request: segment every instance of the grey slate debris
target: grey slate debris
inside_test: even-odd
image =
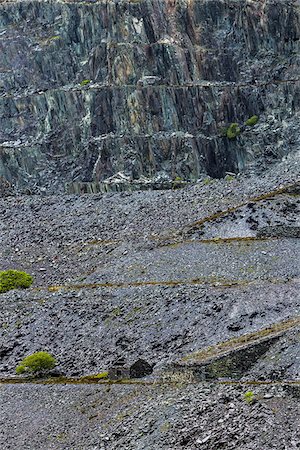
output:
[[[0,293],[0,449],[11,450],[293,450],[300,448],[299,432],[300,360],[299,230],[300,226],[300,110],[299,77],[300,12],[298,0],[110,0],[74,1],[5,0],[0,3],[0,270],[19,269],[35,277],[31,288]],[[16,365],[26,356],[38,351],[49,351],[59,362],[48,378],[33,379],[15,374]],[[228,138],[228,126],[238,123],[241,133]],[[260,117],[254,126],[245,123],[254,114]]]

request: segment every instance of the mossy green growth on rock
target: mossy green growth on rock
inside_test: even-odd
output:
[[[245,123],[246,126],[254,126],[258,123],[259,119],[260,118],[256,115],[254,115],[248,119]]]
[[[109,376],[109,374],[106,370],[106,372],[102,372],[97,374],[91,375],[87,375],[80,378],[80,381],[83,382],[85,381],[90,382],[102,380],[108,380]]]
[[[22,288],[22,289],[30,287],[33,282],[33,277],[25,272],[21,271],[13,270],[6,270],[8,271],[4,271],[0,272],[0,293],[2,293],[15,289]]]
[[[246,403],[250,404],[254,403],[255,399],[254,393],[252,391],[248,391],[244,394],[243,398]]]
[[[227,131],[226,136],[227,134],[228,139],[234,139],[238,137],[241,132],[240,128],[238,124],[239,123],[233,123],[228,127]]]
[[[234,175],[230,175],[228,173],[225,177],[225,181],[226,181],[230,182],[235,180],[235,176]]]
[[[56,364],[56,360],[52,355],[47,352],[41,351],[42,352],[37,352],[24,358],[18,366],[17,365],[16,372],[18,374],[29,373],[33,374],[40,373],[45,373],[49,371],[54,368]]]
[[[80,86],[84,86],[88,85],[91,81],[92,80],[86,79],[82,81],[81,80]]]

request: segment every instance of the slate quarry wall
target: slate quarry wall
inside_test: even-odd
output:
[[[0,176],[20,190],[63,192],[66,183],[88,182],[94,183],[109,179],[121,172],[126,179],[148,181],[181,179],[192,182],[205,174],[220,178],[228,172],[261,171],[266,166],[300,147],[300,95],[299,68],[300,10],[298,0],[159,0],[33,1],[1,1],[0,9]],[[237,139],[231,140],[223,136],[222,129],[235,121],[241,125],[254,114],[261,118],[255,127],[243,127]]]

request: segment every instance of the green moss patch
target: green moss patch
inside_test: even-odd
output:
[[[85,86],[89,84],[90,84],[91,80],[87,79],[84,79],[86,80],[82,80],[80,83],[80,86]]]
[[[237,138],[240,135],[241,131],[240,127],[239,127],[238,123],[232,123],[228,128],[226,133],[227,137],[227,138],[232,140]]]
[[[254,115],[248,119],[245,123],[246,126],[254,126],[258,123],[259,119],[260,118],[256,115]]]

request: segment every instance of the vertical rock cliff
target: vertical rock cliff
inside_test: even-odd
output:
[[[298,148],[300,141],[300,98],[299,67],[300,12],[298,0],[158,0],[34,1],[2,1],[0,5],[0,176],[20,190],[29,189],[34,192],[42,188],[50,192],[64,189],[65,183],[101,182],[121,173],[124,179],[146,181],[183,179],[190,182],[205,174],[221,178],[226,172],[257,171]],[[235,139],[228,139],[226,130],[231,123],[239,123],[241,132]],[[245,126],[246,121],[253,115],[260,116],[256,126]]]

